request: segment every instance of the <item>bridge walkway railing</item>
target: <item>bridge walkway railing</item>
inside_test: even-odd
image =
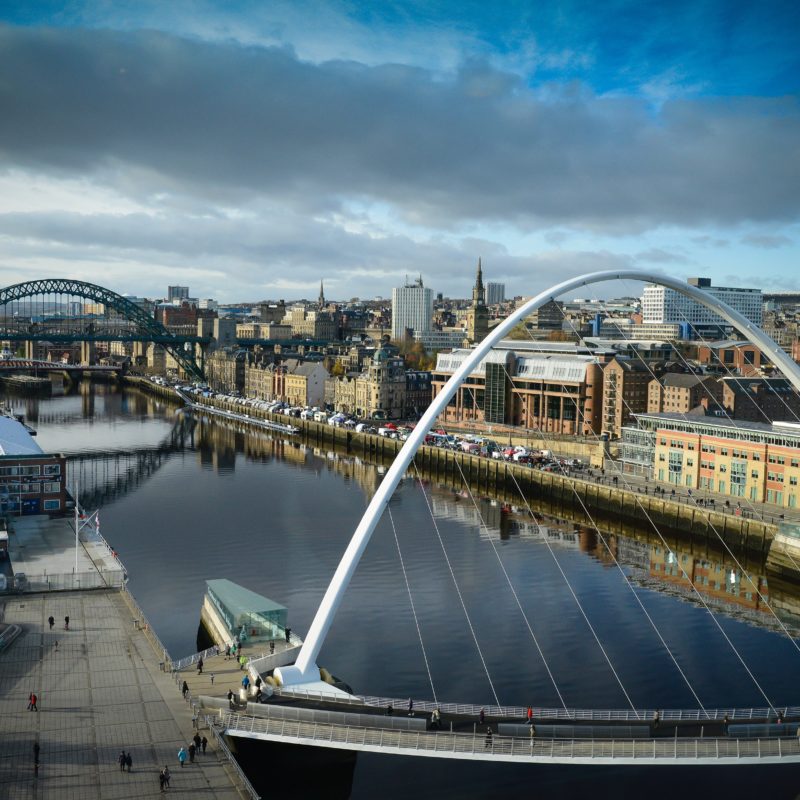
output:
[[[604,760],[695,761],[742,760],[754,761],[779,758],[800,759],[800,741],[796,738],[739,739],[719,738],[610,739],[589,740],[525,738],[495,736],[488,738],[483,734],[436,732],[419,732],[346,726],[324,723],[312,723],[292,720],[249,717],[229,713],[220,715],[218,722],[231,734],[261,733],[279,739],[286,738],[362,748],[449,754],[527,760],[532,758],[559,761],[600,759]]]
[[[554,720],[640,723],[652,721],[656,710],[662,722],[721,722],[727,717],[730,722],[756,720],[776,720],[778,711],[784,719],[800,717],[800,706],[777,707],[772,709],[766,707],[706,709],[580,709],[546,708],[533,706],[533,718],[539,720]],[[526,719],[527,707],[444,703],[414,699],[414,709],[418,712],[430,712],[438,708],[441,714],[463,716],[478,718],[481,710],[490,718]],[[375,696],[353,695],[348,698],[340,696],[283,687],[275,690],[275,694],[329,704],[334,703],[345,705],[363,705],[385,709],[390,705],[400,711],[407,706],[408,698],[403,699]]]

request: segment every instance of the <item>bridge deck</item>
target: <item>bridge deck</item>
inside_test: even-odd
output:
[[[433,731],[409,731],[371,728],[220,713],[219,722],[229,736],[318,747],[399,755],[471,760],[529,763],[548,763],[638,765],[683,765],[791,763],[800,762],[800,742],[797,737],[783,738],[737,739],[727,737],[705,738],[595,739],[566,739],[494,736],[489,739],[484,732],[474,734]]]

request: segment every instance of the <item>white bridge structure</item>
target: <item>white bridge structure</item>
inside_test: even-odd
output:
[[[431,729],[427,724],[410,725],[410,720],[377,716],[378,704],[339,693],[314,697],[321,684],[317,658],[351,579],[371,537],[396,488],[432,427],[460,386],[492,349],[519,323],[543,305],[566,292],[597,283],[619,280],[647,281],[675,290],[718,314],[764,352],[800,393],[800,367],[768,336],[745,317],[709,293],[670,277],[636,270],[618,270],[593,273],[567,280],[532,298],[496,327],[470,354],[438,394],[401,449],[368,506],[339,563],[294,663],[273,669],[281,697],[305,698],[313,707],[295,713],[277,704],[260,705],[251,716],[229,715],[222,719],[229,735],[315,746],[432,757],[539,763],[694,764],[800,762],[797,724],[783,721],[800,715],[800,709],[777,708],[659,712],[662,729],[656,736],[653,710],[625,711],[537,709],[535,737],[525,725],[524,710],[495,707],[486,710],[495,723],[494,737],[481,730]],[[452,710],[453,718],[476,719],[479,709],[461,705]],[[672,722],[676,735],[663,737],[663,725]],[[563,724],[582,722],[584,729]]]

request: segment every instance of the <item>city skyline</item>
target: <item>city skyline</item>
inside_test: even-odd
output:
[[[321,276],[330,298],[386,296],[411,273],[448,297],[469,297],[476,259],[482,257],[487,280],[505,284],[507,296],[530,295],[549,286],[554,272],[565,277],[604,268],[662,269],[674,276],[708,275],[716,285],[800,289],[796,142],[800,128],[797,96],[799,14],[792,4],[677,3],[661,10],[626,1],[599,10],[586,3],[561,3],[538,9],[488,9],[478,4],[388,3],[378,7],[337,3],[218,4],[205,2],[115,4],[42,2],[6,6],[0,13],[0,70],[14,77],[0,91],[0,267],[5,285],[36,277],[74,277],[111,286],[120,292],[157,296],[167,284],[190,285],[194,295],[231,303],[247,298],[315,298]]]

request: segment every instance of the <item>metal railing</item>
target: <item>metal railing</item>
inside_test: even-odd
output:
[[[12,583],[9,593],[23,593],[57,591],[68,591],[107,588],[121,588],[124,584],[124,574],[116,571],[106,572],[100,572],[93,570],[82,572],[30,574],[26,573],[23,581],[16,577]]]
[[[221,753],[225,756],[237,775],[242,785],[245,790],[253,800],[260,800],[260,797],[252,785],[225,742],[222,734],[215,726],[216,719],[207,715],[205,718],[206,724],[218,746]]]
[[[145,635],[151,645],[157,656],[161,659],[162,668],[168,672],[172,670],[172,659],[167,649],[163,644],[153,629],[146,617],[143,611],[129,590],[126,583],[122,588],[120,593],[134,615],[134,623]]]
[[[797,737],[752,739],[706,738],[612,739],[544,739],[533,737],[522,738],[480,734],[443,732],[419,732],[346,726],[324,723],[242,716],[235,714],[219,714],[223,725],[232,734],[262,733],[274,738],[291,738],[320,743],[347,745],[354,749],[369,748],[441,755],[470,753],[479,758],[568,761],[612,760],[717,762],[726,759],[757,761],[767,759],[800,760],[800,742]]]
[[[176,672],[184,670],[198,662],[201,658],[205,661],[207,658],[219,655],[222,651],[220,646],[216,645],[186,657],[172,661],[172,670]]]
[[[779,712],[784,719],[800,717],[800,706],[777,707],[773,710],[768,707],[708,709],[570,709],[533,707],[533,718],[540,720],[599,721],[622,722],[650,722],[657,710],[661,721],[685,722],[700,721],[723,721],[727,715],[728,721],[761,720],[775,720]],[[527,719],[527,707],[465,704],[427,701],[413,699],[414,711],[431,712],[437,708],[444,714],[478,718],[482,709],[486,717]],[[408,705],[408,699],[358,695],[344,696],[301,690],[289,686],[275,688],[275,694],[306,699],[310,701],[349,705],[364,705],[384,709],[391,705],[399,712]]]

